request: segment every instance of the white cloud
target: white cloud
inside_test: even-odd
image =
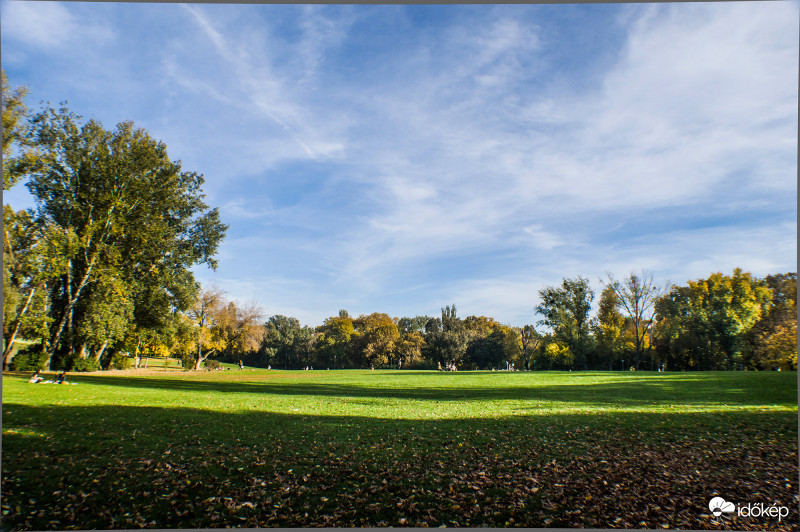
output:
[[[104,41],[109,39],[114,35],[106,25],[81,23],[79,18],[74,15],[72,11],[60,3],[40,1],[35,2],[10,0],[3,4],[3,36],[37,48],[52,50],[72,44],[78,41]]]
[[[768,187],[792,192],[796,189],[792,161],[796,155],[797,69],[797,8],[793,4],[742,4],[677,5],[640,8],[619,61],[595,91],[564,97],[554,94],[515,97],[522,105],[507,103],[524,71],[503,69],[505,88],[490,98],[481,90],[458,90],[459,84],[484,71],[496,71],[509,54],[533,54],[527,61],[535,62],[537,40],[514,23],[499,21],[473,40],[481,51],[463,51],[452,68],[444,68],[434,79],[415,80],[382,96],[380,111],[393,131],[417,133],[390,139],[379,136],[366,143],[364,159],[378,170],[370,175],[378,208],[342,251],[353,258],[346,270],[379,277],[399,264],[483,245],[489,254],[495,245],[522,229],[532,236],[527,245],[551,251],[564,242],[558,261],[587,243],[580,233],[565,241],[554,236],[558,231],[548,219],[587,218],[589,214],[625,210],[647,216],[647,210],[682,205],[689,216],[700,204],[737,199],[756,202]],[[508,118],[516,108],[523,110],[516,120]],[[407,156],[398,162],[397,151]]]

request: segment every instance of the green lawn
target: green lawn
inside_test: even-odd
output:
[[[142,376],[134,371],[70,375],[73,385],[27,384],[28,374],[3,376],[2,516],[5,529],[186,528],[280,526],[479,526],[798,530],[797,374],[788,372],[736,373],[506,372],[302,371],[230,370],[214,372],[159,372],[156,362]],[[791,508],[788,518],[712,517],[707,505],[714,495],[739,503],[777,504]]]

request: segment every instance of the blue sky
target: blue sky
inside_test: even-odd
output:
[[[226,289],[231,299],[260,302],[266,313],[296,316],[303,324],[316,325],[345,307],[352,315],[383,311],[393,316],[438,315],[442,306],[455,303],[461,316],[486,315],[513,326],[536,322],[537,290],[578,274],[588,277],[598,294],[607,271],[620,278],[630,271],[650,270],[658,281],[680,283],[740,267],[757,275],[797,270],[798,2],[459,6],[257,5],[21,2],[4,0],[0,5],[3,65],[12,83],[29,87],[28,105],[67,100],[75,113],[100,120],[108,128],[129,119],[166,143],[171,157],[205,176],[207,201],[231,228],[218,253],[218,270],[196,269],[199,281]],[[32,204],[22,186],[4,194],[4,201],[19,209]]]

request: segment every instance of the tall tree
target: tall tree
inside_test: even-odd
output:
[[[616,296],[618,306],[631,325],[633,335],[634,351],[634,367],[638,370],[646,348],[650,346],[649,337],[651,335],[656,311],[655,306],[656,301],[664,294],[665,290],[655,284],[652,274],[644,274],[640,276],[632,272],[625,279],[622,283],[614,279],[612,275],[608,274],[608,282],[605,286],[611,289]]]
[[[466,328],[463,321],[457,317],[455,304],[442,308],[441,318],[434,318],[428,321],[425,327],[425,345],[423,353],[431,361],[443,366],[451,362],[462,366],[469,342],[474,336],[474,332]]]
[[[66,272],[66,259],[76,248],[76,241],[53,226],[34,219],[28,210],[15,212],[6,204],[4,212],[3,255],[3,309],[4,369],[8,369],[8,364],[13,353],[14,345],[20,334],[30,339],[40,339],[46,337],[50,320],[49,315],[50,305],[48,287],[51,281]]]
[[[221,352],[226,345],[223,329],[224,324],[220,317],[225,308],[224,292],[217,287],[209,287],[199,292],[194,303],[187,313],[193,324],[195,332],[196,354],[194,361],[194,369],[199,370],[203,361],[216,352]]]
[[[4,190],[10,190],[29,171],[36,166],[38,159],[35,147],[32,144],[27,120],[28,110],[24,100],[27,94],[27,88],[19,87],[12,89],[4,71],[2,71],[2,126],[3,132],[2,145]]]
[[[400,334],[395,322],[386,313],[374,313],[367,315],[362,315],[353,322],[357,335],[356,349],[363,361],[367,365],[380,364],[378,365],[392,364],[395,359],[397,345],[400,341]]]
[[[764,280],[755,278],[749,273],[736,268],[731,276],[717,272],[707,278],[688,282],[688,286],[674,287],[657,302],[657,313],[661,328],[669,334],[664,340],[671,345],[672,350],[678,349],[690,364],[694,364],[701,369],[732,369],[741,362],[747,334],[765,312],[771,299],[771,291]]]
[[[68,259],[66,272],[55,284],[52,294],[54,323],[50,334],[49,353],[73,351],[73,319],[76,306],[103,271],[112,270],[124,281],[133,283],[155,275],[174,305],[181,305],[181,297],[168,291],[169,285],[194,284],[190,268],[199,262],[215,268],[214,254],[227,228],[220,222],[217,209],[208,209],[201,192],[203,177],[197,173],[182,171],[180,163],[169,160],[164,144],[153,139],[143,129],[135,129],[131,122],[120,123],[113,131],[107,131],[95,120],[80,125],[77,116],[63,108],[59,110],[47,109],[35,115],[32,120],[33,141],[40,149],[41,165],[32,171],[27,186],[37,202],[37,214],[40,220],[53,224],[77,241],[77,252]]]
[[[308,354],[307,347],[314,333],[309,327],[302,327],[297,318],[280,315],[272,315],[264,325],[264,333],[262,343],[262,347],[268,359],[282,365],[286,369],[298,366]]]
[[[564,278],[560,287],[546,287],[539,291],[541,302],[534,310],[544,318],[538,323],[548,327],[552,330],[555,337],[566,345],[578,364],[582,365],[584,369],[588,369],[590,352],[589,314],[594,297],[594,293],[585,278],[579,276],[573,279]],[[560,356],[559,360],[565,360],[569,359]]]
[[[597,316],[592,325],[597,353],[601,360],[607,362],[609,370],[613,369],[613,365],[623,350],[624,342],[623,334],[625,329],[625,317],[619,312],[620,302],[618,295],[611,286],[605,286],[599,299]]]
[[[542,344],[543,336],[537,331],[533,325],[526,325],[523,327],[518,329],[521,350],[520,351],[520,356],[525,366],[525,370],[530,370],[531,362],[537,350]]]
[[[748,365],[762,368],[777,367],[788,369],[796,369],[797,365],[797,280],[796,271],[783,274],[768,275],[765,280],[771,291],[771,299],[762,316],[752,328],[748,336]]]

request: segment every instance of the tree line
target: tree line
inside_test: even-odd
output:
[[[284,369],[367,367],[556,370],[673,370],[797,369],[796,273],[781,273],[759,278],[735,268],[731,275],[719,273],[682,285],[657,285],[652,275],[631,273],[620,281],[609,275],[602,284],[594,313],[595,293],[586,277],[577,276],[539,290],[539,304],[531,309],[532,323],[515,328],[485,316],[458,317],[455,304],[442,308],[439,316],[391,317],[383,312],[353,317],[344,309],[315,327],[301,325],[298,319],[278,314],[267,318],[258,303],[236,304],[217,288],[200,286],[190,270],[197,263],[216,268],[215,253],[227,229],[216,210],[203,203],[203,175],[184,170],[167,156],[166,146],[127,121],[108,131],[95,120],[84,121],[63,106],[30,113],[24,103],[25,89],[11,89],[3,73],[3,157],[4,191],[23,182],[35,199],[36,208],[17,211],[4,205],[3,369],[43,367],[78,370],[141,365],[144,356],[178,356],[186,369],[201,369],[213,360]]]

